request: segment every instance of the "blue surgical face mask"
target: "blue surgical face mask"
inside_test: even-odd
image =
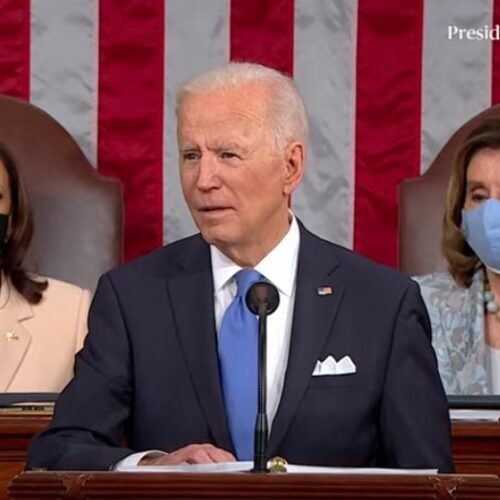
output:
[[[472,210],[462,210],[462,229],[465,239],[485,266],[500,275],[500,201],[495,199],[489,199]]]

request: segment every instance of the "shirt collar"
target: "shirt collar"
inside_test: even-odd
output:
[[[288,232],[278,244],[254,267],[259,272],[271,282],[284,294],[288,296],[292,295],[294,286],[300,240],[300,231],[295,216],[290,212],[292,220]],[[210,245],[211,258],[214,286],[214,290],[216,293],[225,286],[238,271],[243,269],[231,260],[218,249],[214,245]]]

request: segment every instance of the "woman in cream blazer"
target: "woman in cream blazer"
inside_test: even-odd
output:
[[[3,278],[0,294],[0,392],[60,392],[72,376],[74,355],[82,346],[86,332],[87,316],[90,300],[90,292],[73,285],[46,277],[47,287],[39,304],[31,304],[15,290],[11,283]]]
[[[33,220],[30,207],[22,181],[12,158],[4,147],[0,145],[0,392],[60,392],[72,376],[75,353],[81,348],[86,331],[87,314],[90,301],[90,293],[74,285],[28,273],[23,266],[24,256],[31,240],[33,229]]]

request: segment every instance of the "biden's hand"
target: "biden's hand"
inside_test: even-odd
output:
[[[176,465],[214,463],[235,461],[236,459],[232,454],[227,451],[209,444],[192,444],[169,453],[161,455],[146,455],[140,460],[138,465]]]

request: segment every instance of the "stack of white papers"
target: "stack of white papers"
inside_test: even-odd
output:
[[[254,462],[248,461],[240,462],[216,463],[205,464],[150,466],[121,466],[116,469],[121,472],[140,472],[144,473],[159,472],[167,472],[210,473],[239,472],[247,472],[251,470]],[[437,469],[399,469],[377,468],[355,468],[333,467],[322,467],[298,465],[286,464],[287,473],[326,474],[365,474],[376,475],[380,474],[393,475],[432,475],[437,474]]]
[[[500,421],[500,410],[490,409],[450,409],[450,420],[473,421]]]

